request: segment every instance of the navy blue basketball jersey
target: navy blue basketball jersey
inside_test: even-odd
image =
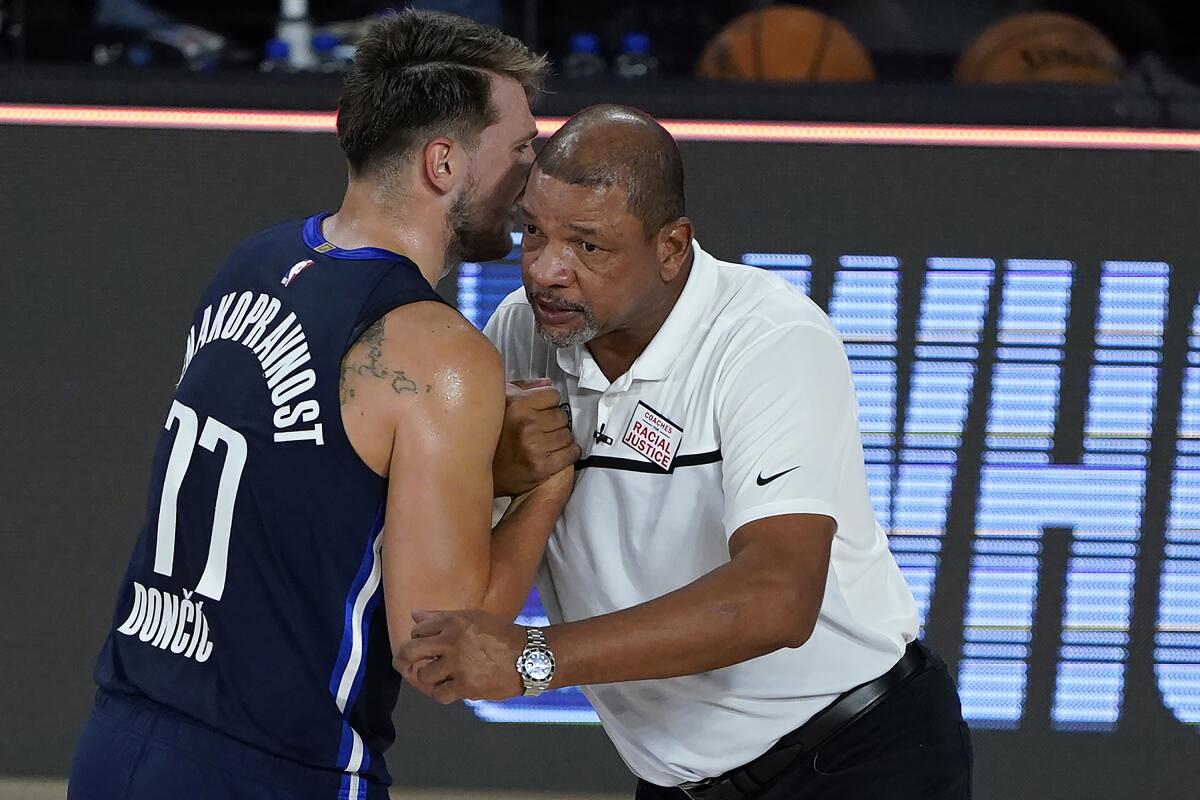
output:
[[[344,798],[366,797],[366,782],[391,783],[382,754],[395,738],[391,718],[401,679],[393,669],[382,598],[380,548],[387,482],[368,468],[353,450],[341,423],[339,384],[343,355],[367,328],[392,309],[416,301],[442,301],[409,259],[377,248],[341,250],[322,239],[322,215],[270,228],[241,244],[205,292],[187,334],[183,369],[154,457],[145,518],[119,596],[112,627],[94,674],[103,690],[150,699],[245,744],[310,767],[326,768]]]

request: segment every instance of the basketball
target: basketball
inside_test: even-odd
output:
[[[821,13],[797,6],[781,5],[750,12],[733,20],[708,43],[699,60],[697,74],[704,78],[781,81],[872,81],[875,76],[869,53],[850,31],[839,22]]]
[[[1035,12],[1009,16],[985,31],[964,53],[955,71],[955,80],[964,83],[1018,83],[1041,82],[1070,83],[1113,83],[1119,81],[1124,72],[1124,62],[1118,50],[1100,31],[1082,20],[1061,13]]]

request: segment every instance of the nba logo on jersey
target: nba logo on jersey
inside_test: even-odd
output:
[[[285,287],[289,286],[294,279],[303,271],[315,263],[313,260],[302,260],[291,267],[282,279],[280,283]]]

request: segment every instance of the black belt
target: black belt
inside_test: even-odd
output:
[[[802,751],[810,751],[867,713],[893,691],[923,668],[927,662],[925,651],[914,641],[908,646],[904,655],[886,674],[846,692],[802,726],[781,738],[778,743],[762,756],[721,776],[696,783],[685,784],[679,787],[691,800],[748,800],[781,773]]]

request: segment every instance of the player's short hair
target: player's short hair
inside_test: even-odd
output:
[[[497,29],[454,15],[408,9],[402,12],[390,14],[373,24],[359,43],[340,101],[337,120],[338,139],[354,174],[366,173],[389,161],[410,156],[413,148],[434,136],[447,135],[471,148],[477,145],[479,134],[498,119],[491,101],[491,74],[511,78],[522,84],[531,102],[539,91],[549,68],[545,57],[532,53],[523,43]]]
[[[648,238],[654,236],[665,225],[683,216],[685,212],[684,173],[681,156],[676,141],[652,116],[632,107],[609,104],[602,104],[579,111],[551,137],[540,151],[534,167],[556,179],[572,185],[604,188],[619,186],[625,191],[628,210],[642,225]]]

